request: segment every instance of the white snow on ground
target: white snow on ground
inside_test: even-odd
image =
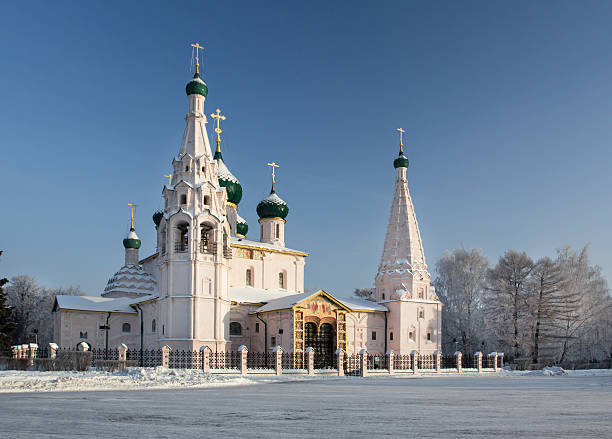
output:
[[[125,372],[107,372],[92,370],[85,372],[63,371],[48,372],[28,371],[0,371],[0,393],[31,392],[115,390],[161,389],[182,388],[209,388],[223,386],[234,386],[297,381],[343,379],[361,380],[356,377],[343,378],[332,375],[318,375],[311,377],[306,375],[286,374],[279,376],[271,375],[205,374],[199,369],[169,369],[161,367],[151,368],[136,368],[127,368]],[[502,370],[497,373],[484,373],[470,372],[459,374],[449,374],[421,373],[419,377],[469,377],[496,378],[530,376],[612,376],[612,369],[601,369],[566,371],[557,366],[536,371],[518,371]],[[385,373],[372,374],[363,381],[391,377]],[[393,375],[393,378],[416,378],[411,374]]]

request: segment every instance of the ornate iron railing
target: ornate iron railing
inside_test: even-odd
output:
[[[412,365],[412,357],[409,353],[404,355],[394,355],[394,370],[411,370],[413,366]]]
[[[422,354],[424,355],[419,355],[418,360],[418,369],[422,369],[424,370],[431,369],[435,369],[436,362],[435,357],[434,355],[430,354]]]

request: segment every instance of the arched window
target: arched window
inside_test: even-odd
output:
[[[213,233],[211,226],[205,224],[201,224],[200,229],[200,251],[203,253],[213,253],[213,247],[211,246]]]
[[[280,225],[278,224],[276,224],[275,229],[275,238],[280,238]]]
[[[87,339],[88,336],[87,331],[81,331],[80,334],[80,338],[83,339]]]
[[[180,204],[182,205],[186,205],[187,203],[187,198],[186,194],[182,194],[181,196],[180,194]]]
[[[177,226],[178,233],[177,240],[175,243],[175,252],[186,252],[188,248],[188,243],[189,227],[187,223],[182,223]]]
[[[126,333],[130,333],[131,331],[131,325],[128,323],[123,323],[122,328],[122,332]]]
[[[231,322],[229,328],[230,332],[230,336],[241,336],[242,334],[242,328],[240,323],[238,322]]]
[[[206,195],[204,197],[204,205],[210,205],[210,197]]]
[[[246,271],[246,285],[249,286],[253,286],[253,273],[251,268],[248,268]]]
[[[427,332],[427,341],[431,341],[431,332]]]
[[[424,299],[424,290],[421,286],[418,291],[418,295],[419,299]]]
[[[285,277],[283,272],[280,272],[278,276],[279,282],[279,288],[281,289],[285,289]]]
[[[154,318],[151,323],[151,329],[152,333],[156,333],[156,321]]]

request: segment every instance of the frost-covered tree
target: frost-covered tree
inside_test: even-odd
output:
[[[612,347],[612,335],[610,329],[612,317],[612,305],[607,282],[601,273],[600,267],[591,265],[588,256],[588,247],[584,247],[581,251],[576,251],[569,247],[559,250],[559,261],[563,270],[567,277],[566,290],[569,300],[578,297],[578,303],[568,307],[559,320],[557,336],[559,340],[559,351],[558,355],[560,364],[570,360],[592,360],[608,356]]]
[[[374,293],[374,289],[372,288],[356,288],[354,291],[354,295],[359,298],[368,300],[373,298]]]
[[[0,355],[9,351],[10,347],[12,344],[12,335],[15,329],[15,325],[13,317],[13,310],[8,304],[7,295],[3,287],[8,283],[8,279],[2,278],[0,281]],[[0,256],[2,255],[2,251],[0,251]]]
[[[436,270],[437,276],[434,283],[437,292],[444,305],[442,309],[443,345],[455,347],[453,343],[456,339],[459,347],[463,352],[472,353],[476,350],[480,343],[486,339],[486,333],[484,328],[482,311],[483,297],[486,287],[486,277],[489,266],[488,259],[477,249],[468,250],[462,248],[446,253],[436,264]]]
[[[492,326],[498,341],[504,349],[509,348],[513,358],[522,356],[526,350],[525,345],[529,343],[529,335],[528,302],[529,284],[534,265],[532,259],[524,252],[520,252],[511,249],[505,252],[494,268],[490,269],[487,274],[488,284],[485,304],[486,314]]]

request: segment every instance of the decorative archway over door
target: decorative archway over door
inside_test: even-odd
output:
[[[305,325],[305,347],[313,347],[315,351],[315,368],[320,369],[320,368],[333,367],[334,363],[335,348],[336,344],[334,327],[329,323],[322,323],[319,328],[314,322],[307,322]]]

